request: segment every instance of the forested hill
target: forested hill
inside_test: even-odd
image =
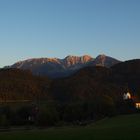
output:
[[[134,96],[138,96],[136,97],[140,98],[140,91],[139,87],[140,83],[140,60],[132,60],[128,61],[117,64],[110,68],[103,67],[99,66],[95,67],[87,67],[80,70],[78,72],[67,78],[59,79],[54,81],[52,85],[53,97],[61,101],[62,100],[73,101],[74,99],[77,100],[93,100],[94,102],[101,99],[101,97],[110,98],[114,102],[115,102],[122,99],[124,93],[129,91]]]
[[[140,82],[140,60],[133,60],[124,62],[117,64],[113,67],[109,68],[99,66],[93,67],[95,66],[86,67],[78,71],[71,76],[65,78],[55,79],[52,80],[47,77],[34,76],[31,72],[27,70],[11,69],[0,69],[0,101],[11,100],[31,100],[52,99],[62,101],[66,101],[89,100],[97,98],[101,98],[102,96],[106,98],[111,98],[111,100],[115,101],[119,100],[122,96],[122,94],[128,90],[132,92],[132,94],[140,96],[139,86]]]
[[[18,100],[23,101],[30,100],[34,100],[38,98],[43,98],[41,97],[47,96],[47,88],[49,87],[50,81],[47,77],[42,78],[37,76],[33,76],[31,72],[26,70],[12,69],[1,69],[0,72],[0,101],[2,102],[14,101]]]

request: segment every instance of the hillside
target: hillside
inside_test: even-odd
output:
[[[32,75],[32,73],[31,72],[26,70],[26,71],[21,70],[17,69],[1,69],[0,72],[0,102],[4,102],[20,100],[20,101],[37,100],[37,98],[42,97],[47,95],[47,90],[44,91],[45,86],[49,86],[50,80],[47,78],[43,78]]]
[[[81,69],[71,76],[70,76],[66,78],[61,78],[57,80],[54,80],[54,83],[51,85],[55,87],[52,87],[53,90],[57,89],[56,90],[57,94],[62,93],[60,94],[64,93],[65,94],[70,92],[71,93],[75,96],[77,95],[81,96],[80,98],[84,97],[84,98],[88,97],[89,93],[92,97],[92,95],[97,94],[102,92],[103,94],[107,93],[108,94],[111,92],[110,96],[111,95],[117,95],[117,97],[122,96],[122,94],[128,90],[133,94],[137,96],[138,95],[139,96],[140,95],[140,91],[138,87],[138,86],[140,83],[139,81],[140,77],[140,60],[136,59],[138,60],[132,60],[124,62],[119,63],[115,65],[110,68],[108,68],[100,66],[92,67],[92,66]]]
[[[54,98],[58,98],[58,100],[61,100],[61,98],[65,98],[68,101],[72,101],[73,99],[84,100],[95,100],[95,98],[101,98],[101,96],[110,96],[110,95],[115,99],[113,100],[117,100],[115,97],[119,98],[119,86],[117,86],[109,81],[109,78],[111,74],[111,70],[109,68],[101,67],[87,67],[80,70],[76,73],[71,76],[71,77],[55,80],[52,85],[52,93],[54,94]],[[74,95],[74,99],[73,97]]]
[[[117,84],[121,85],[125,85],[128,91],[129,90],[130,90],[133,96],[138,96],[139,99],[140,97],[140,91],[139,87],[140,83],[140,59],[135,59],[137,60],[131,60],[124,62],[118,64],[113,66],[114,67],[111,67],[113,75],[112,73],[112,81],[113,81]]]

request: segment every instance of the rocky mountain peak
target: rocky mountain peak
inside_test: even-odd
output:
[[[76,71],[84,67],[89,66],[95,66],[99,65],[100,66],[110,67],[117,63],[121,62],[111,57],[107,56],[103,54],[98,56],[95,59],[92,57],[88,55],[78,56],[69,55],[63,59],[55,58],[35,58],[29,59],[22,61],[20,61],[16,63],[9,67],[14,68],[15,68],[31,70],[34,74],[41,75],[47,75],[51,77],[56,77],[68,75],[75,72]]]

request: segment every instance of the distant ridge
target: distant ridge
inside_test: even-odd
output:
[[[46,75],[52,78],[63,77],[70,75],[80,69],[87,66],[99,66],[110,67],[122,61],[120,61],[114,58],[104,55],[100,55],[95,58],[92,57],[88,55],[78,56],[69,55],[64,58],[65,59],[53,58],[35,58],[29,59],[22,61],[17,62],[9,67],[10,68],[16,68],[25,70],[29,70],[33,72],[33,74],[38,75]]]

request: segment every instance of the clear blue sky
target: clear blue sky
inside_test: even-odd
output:
[[[57,57],[62,58],[69,54],[74,55],[79,55],[88,54],[94,57],[100,54],[104,54],[109,55],[121,60],[124,60],[136,58],[140,58],[140,0],[0,0],[0,67],[12,64],[17,61],[29,58],[40,57]]]

